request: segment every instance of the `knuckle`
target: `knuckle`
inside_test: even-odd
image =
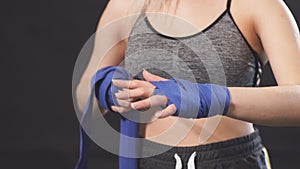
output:
[[[129,89],[130,88],[136,88],[134,87],[138,86],[138,80],[134,80],[130,81]]]
[[[146,96],[147,94],[146,90],[144,89],[146,88],[141,88],[140,91],[141,89],[141,94],[142,96]]]
[[[143,90],[139,88],[137,89],[135,89],[135,97],[138,97],[143,96]]]
[[[129,99],[134,98],[134,94],[135,92],[131,90],[129,91],[128,92],[126,99]]]
[[[125,102],[124,106],[126,107],[130,107],[131,106],[130,102]]]
[[[132,91],[128,90],[125,96],[127,96],[123,98],[125,99],[127,99],[131,98],[132,93],[130,92]]]

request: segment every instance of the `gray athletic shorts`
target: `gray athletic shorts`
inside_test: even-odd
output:
[[[167,151],[161,154],[146,158],[141,158],[139,161],[139,169],[176,169],[180,168],[185,169],[267,169],[264,152],[262,151],[263,145],[262,145],[258,130],[248,135],[242,137],[229,140],[221,142],[204,145],[188,147],[174,147]],[[152,151],[148,154],[158,151],[168,146],[149,141],[143,151]]]

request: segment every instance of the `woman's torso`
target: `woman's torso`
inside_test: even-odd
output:
[[[198,2],[188,4],[183,2],[178,5],[176,16],[183,18],[190,18],[187,22],[180,19],[176,22],[183,26],[181,30],[172,31],[168,31],[170,27],[164,27],[160,26],[154,21],[165,22],[163,15],[157,21],[157,15],[146,14],[139,18],[131,33],[130,37],[127,44],[125,59],[125,66],[134,74],[145,68],[155,68],[163,70],[176,77],[200,83],[212,83],[222,85],[247,87],[256,86],[259,82],[261,67],[261,61],[265,59],[257,56],[262,53],[262,48],[256,35],[249,15],[243,13],[242,5],[238,3],[228,4],[225,0],[213,2]],[[217,117],[199,119],[195,120],[175,117],[169,117],[162,119],[157,119],[144,125],[144,137],[148,139],[162,144],[182,146],[191,146],[223,141],[249,134],[254,131],[251,123],[232,119],[227,117],[215,116]],[[210,13],[207,15],[212,17],[205,17],[204,13]],[[174,28],[181,27],[175,24]],[[175,39],[171,36],[181,37]],[[194,26],[186,23],[193,23]],[[185,31],[190,33],[181,33]],[[185,36],[176,36],[180,34]]]

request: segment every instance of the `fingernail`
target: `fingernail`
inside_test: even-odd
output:
[[[162,111],[155,113],[156,118],[157,117],[160,117],[162,115]]]
[[[120,97],[120,93],[119,90],[116,94],[115,92],[115,95],[118,99]]]
[[[134,109],[136,109],[136,108],[135,105],[136,107],[135,103],[131,103],[131,107]]]
[[[111,106],[111,109],[114,111],[118,111],[118,108],[115,106]]]

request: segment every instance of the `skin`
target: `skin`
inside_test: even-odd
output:
[[[300,44],[299,32],[295,21],[289,10],[283,2],[279,0],[232,0],[231,12],[239,28],[252,48],[259,54],[260,58],[263,62],[269,61],[279,86],[261,88],[237,87],[229,87],[231,98],[230,107],[226,117],[214,117],[207,119],[197,119],[192,129],[180,143],[175,145],[182,146],[189,146],[217,142],[242,136],[253,132],[253,128],[251,123],[243,122],[247,121],[263,125],[276,126],[300,126]],[[100,31],[95,41],[95,49],[85,72],[82,77],[77,89],[77,97],[79,101],[79,108],[83,110],[86,100],[88,92],[80,92],[89,90],[87,86],[96,70],[108,66],[119,65],[124,59],[125,51],[127,43],[127,38],[131,29],[130,27],[126,28],[122,22],[114,24],[115,20],[135,13],[128,13],[126,9],[130,9],[130,5],[122,0],[111,0],[101,18],[98,28]],[[131,109],[146,109],[151,105],[165,105],[167,102],[167,98],[163,96],[153,96],[153,92],[154,86],[148,81],[153,81],[166,80],[145,71],[142,73],[147,81],[131,80],[133,81],[113,81],[114,84],[126,90],[115,95],[119,99],[120,107],[113,106],[111,107],[115,112],[123,113]],[[186,1],[180,1],[175,15],[179,17],[184,18],[201,30],[206,27],[220,15],[225,9],[227,1],[221,0],[210,1],[206,0],[188,0]],[[168,129],[175,121],[179,121],[183,126],[190,121],[170,116],[175,112],[176,108],[174,105],[170,105],[161,112],[157,112],[158,119],[146,125],[145,130],[145,137],[150,139]],[[205,130],[205,123],[215,120],[220,120],[220,122],[212,134],[202,142],[199,142],[200,133]],[[156,23],[154,19],[150,19],[151,23],[156,29],[165,34],[172,35],[166,28]],[[161,143],[169,144],[168,139],[164,140],[154,140]],[[145,99],[136,103],[137,98],[143,98]],[[105,29],[109,24],[111,28]],[[235,120],[231,118],[239,119],[244,121]],[[189,35],[186,31],[183,35]],[[171,135],[166,137],[170,139]],[[170,6],[172,9],[175,5]],[[116,40],[118,43],[113,44]]]
[[[300,108],[299,104],[300,98],[300,86],[290,86],[268,87],[256,89],[258,88],[238,87],[228,87],[231,94],[231,102],[227,116],[264,125],[277,126],[300,126]],[[150,108],[151,106],[160,105],[164,106],[168,102],[168,98],[163,96],[153,94],[155,86],[149,83],[137,81],[114,80],[113,82],[117,87],[128,89],[117,93],[116,97],[120,100],[139,97],[145,97],[145,100],[134,102],[128,102],[124,105],[121,101],[120,104],[125,109],[119,109],[122,107],[113,106],[112,107],[114,111],[125,112],[132,108],[137,110]],[[162,118],[167,117],[175,113],[176,109],[175,105],[173,103],[161,111],[157,112],[156,116]],[[144,70],[143,73],[144,78],[148,81],[163,81],[168,80],[152,74]],[[257,102],[265,102],[265,104],[257,107]],[[244,97],[245,94],[248,97]],[[267,102],[266,100],[272,100]],[[254,113],[248,113],[250,112],[256,112]],[[248,100],[253,100],[252,102]]]

